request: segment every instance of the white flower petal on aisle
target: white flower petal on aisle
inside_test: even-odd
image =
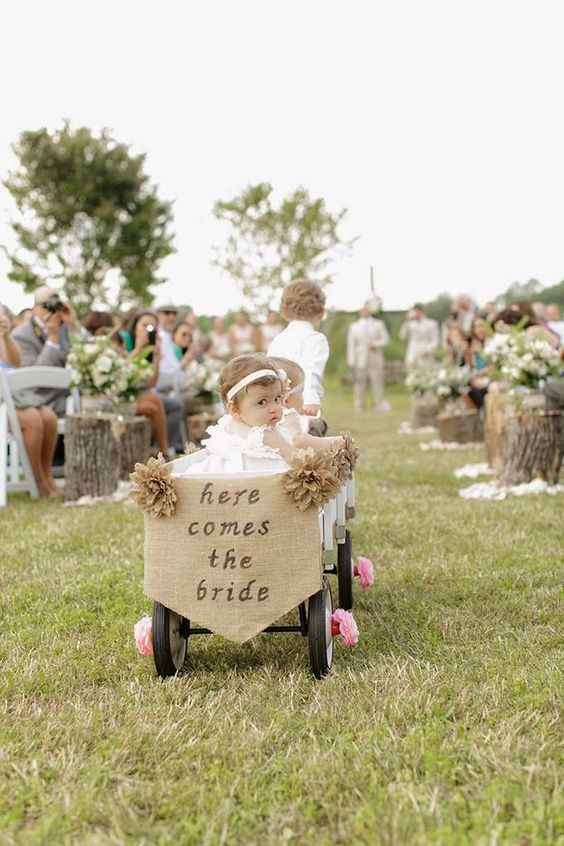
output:
[[[456,478],[476,478],[482,475],[493,475],[494,471],[487,463],[481,462],[483,463],[468,464],[454,470],[454,474]]]
[[[459,491],[459,496],[466,499],[479,500],[500,501],[504,500],[509,496],[519,496],[544,494],[553,495],[560,493],[564,493],[564,485],[560,484],[552,486],[540,479],[536,479],[531,482],[509,487],[504,487],[494,482],[477,483]]]

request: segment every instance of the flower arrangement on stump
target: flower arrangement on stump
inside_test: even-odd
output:
[[[106,408],[125,403],[133,403],[139,391],[149,380],[152,373],[152,364],[147,361],[146,353],[130,358],[125,358],[115,349],[109,336],[84,338],[74,337],[71,343],[71,350],[68,357],[68,364],[73,372],[71,386],[78,388],[83,396],[100,399],[102,408],[106,399]]]

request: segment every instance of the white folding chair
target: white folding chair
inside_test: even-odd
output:
[[[38,491],[25,446],[13,399],[13,392],[26,388],[44,388],[69,389],[72,374],[68,369],[54,367],[32,366],[13,370],[0,369],[0,508],[7,504],[7,492],[12,491],[28,491],[32,498],[38,498]],[[77,391],[71,393],[72,410],[79,411],[80,398]]]

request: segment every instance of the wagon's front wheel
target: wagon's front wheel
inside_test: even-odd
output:
[[[321,590],[315,594],[309,599],[308,614],[308,631],[310,666],[313,674],[317,679],[321,679],[328,674],[331,668],[333,655],[332,622],[333,604],[328,581],[324,578]]]
[[[189,624],[187,620],[158,602],[154,602],[152,626],[153,630],[153,650],[156,669],[158,674],[163,678],[175,675],[182,669],[186,655],[189,630]]]

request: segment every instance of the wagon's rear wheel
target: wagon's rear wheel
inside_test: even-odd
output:
[[[152,624],[153,632],[153,644],[154,660],[157,672],[163,678],[174,675],[182,669],[186,657],[189,628],[189,624],[187,620],[158,602],[154,602]]]
[[[328,674],[331,668],[333,655],[332,622],[331,618],[333,611],[332,597],[328,581],[324,578],[321,590],[315,594],[309,599],[308,618],[308,631],[310,666],[313,674],[317,679],[321,679]]]
[[[338,584],[339,606],[345,610],[351,610],[353,606],[353,571],[352,548],[352,541],[350,532],[346,529],[345,542],[337,545],[337,568]]]

